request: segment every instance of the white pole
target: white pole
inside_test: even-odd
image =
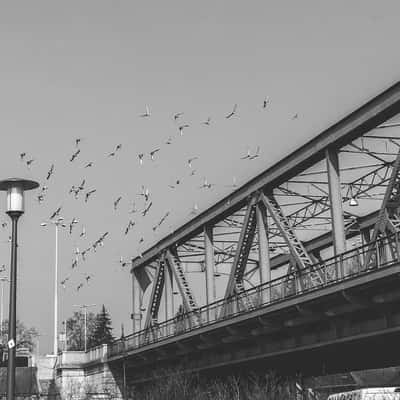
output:
[[[87,347],[87,307],[85,304],[84,309],[84,350],[86,353]]]
[[[4,280],[1,280],[1,302],[0,315],[0,343],[3,343],[3,308],[4,290]]]
[[[58,223],[55,223],[55,230],[56,228],[55,235],[55,265],[54,288],[54,339],[53,354],[57,356],[58,350],[58,340],[57,336],[58,316]]]

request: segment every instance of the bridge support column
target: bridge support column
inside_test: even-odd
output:
[[[173,284],[171,272],[169,266],[166,266],[165,271],[164,269],[165,279],[164,283],[165,287],[164,290],[165,312],[165,319],[168,320],[174,317],[174,307],[173,288]],[[167,327],[168,330],[171,327]],[[172,332],[167,332],[167,334],[168,334]]]
[[[258,231],[259,262],[260,284],[263,284],[271,281],[271,272],[270,259],[268,237],[266,229],[265,221],[266,221],[265,209],[261,208],[259,203],[256,208],[257,227]],[[266,284],[261,290],[260,294],[262,303],[269,302],[270,298],[270,291]]]
[[[206,285],[206,296],[207,304],[213,303],[216,299],[215,272],[215,260],[214,256],[213,235],[213,230],[212,226],[204,226],[204,236],[205,258],[205,263]],[[214,320],[216,316],[215,310],[208,310],[208,320]]]
[[[343,216],[342,199],[340,183],[340,178],[338,154],[336,150],[332,149],[326,149],[326,156],[328,179],[329,189],[330,209],[332,221],[332,226],[334,250],[334,254],[337,255],[346,251],[346,240],[344,222]],[[341,272],[339,267],[338,269],[339,277]]]
[[[141,304],[142,290],[137,277],[136,277],[134,273],[132,273],[132,277],[133,283],[132,287],[133,289],[133,311],[132,315],[133,325],[133,333],[137,332],[141,330],[141,322],[142,318],[141,311]]]

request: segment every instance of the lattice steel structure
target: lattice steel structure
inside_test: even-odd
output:
[[[144,343],[157,338],[160,323],[172,330],[169,335],[229,317],[232,313],[245,312],[264,304],[276,295],[286,296],[320,286],[329,281],[341,279],[357,270],[375,268],[386,252],[393,259],[398,256],[398,235],[400,224],[400,83],[397,83],[214,205],[163,239],[132,262],[133,298],[133,333],[143,332],[137,338]],[[325,262],[333,257],[339,257],[350,249],[357,255],[357,266],[353,257],[339,263]],[[279,278],[281,285],[270,290],[256,290]]]

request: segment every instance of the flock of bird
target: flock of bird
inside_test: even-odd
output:
[[[143,199],[143,209],[138,209],[136,200],[132,202],[132,207],[129,212],[130,216],[122,231],[125,236],[136,226],[134,215],[140,213],[143,218],[149,214],[153,205],[153,199],[149,189],[142,184],[140,192],[136,194]],[[71,263],[71,270],[75,270],[81,262],[85,261],[88,254],[97,250],[99,246],[103,246],[106,238],[109,234],[108,230],[101,235],[89,246],[84,250],[80,251],[78,246],[75,250],[73,259]],[[97,189],[89,186],[83,177],[80,183],[70,187],[69,192],[76,200],[83,198],[86,204],[96,195]],[[79,218],[73,217],[70,222],[65,222],[62,216],[62,207],[60,206],[49,215],[49,222],[56,223],[67,229],[71,235]],[[41,204],[45,202],[48,189],[47,185],[55,173],[55,165],[52,163],[45,177],[45,183],[41,185],[36,199]],[[137,153],[138,166],[143,166],[148,158],[153,163],[157,158],[158,154],[162,151],[162,147],[157,147],[147,153]],[[190,123],[182,122],[185,113],[180,112],[173,114],[173,120],[177,127],[177,137],[184,135],[185,130],[191,127]],[[75,138],[75,147],[69,159],[69,163],[74,163],[82,155],[81,146],[82,138]],[[241,160],[253,160],[259,157],[261,149],[258,145],[253,152],[249,146],[244,156],[240,157]],[[20,161],[29,169],[34,165],[35,159],[28,156],[27,152],[22,152],[19,156]],[[189,176],[196,176],[196,171],[193,167],[199,157],[195,156],[187,159],[187,166],[190,172]],[[153,232],[160,228],[170,215],[168,210],[152,228]],[[84,279],[76,287],[76,291],[81,290],[92,278],[91,274],[84,273]],[[117,144],[113,150],[105,156],[109,158],[116,157],[122,149],[122,144]],[[234,104],[232,110],[224,116],[229,120],[238,114],[238,105]],[[205,178],[199,189],[211,189],[216,185]],[[182,178],[176,178],[173,183],[167,186],[171,189],[175,189],[182,184]],[[152,115],[149,106],[145,106],[145,112],[139,115],[140,118],[151,118]],[[119,195],[113,202],[113,209],[117,210],[123,197]],[[83,165],[84,169],[95,167],[95,161],[86,160]],[[72,275],[68,275],[59,283],[65,288]],[[266,109],[270,103],[270,98],[265,98],[261,108]],[[78,238],[85,238],[87,229],[83,226]],[[119,264],[124,267],[130,263],[120,256]],[[200,124],[210,126],[213,120],[209,117]],[[175,140],[170,137],[165,141],[165,145],[171,145]],[[196,214],[198,210],[198,205],[194,204],[191,214]],[[233,183],[227,187],[238,187],[234,176]],[[138,250],[145,239],[142,236],[138,243]],[[299,114],[295,114],[291,119],[297,119]],[[7,223],[2,223],[3,229]],[[138,251],[140,257],[142,252]]]

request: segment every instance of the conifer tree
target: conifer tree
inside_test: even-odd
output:
[[[107,344],[111,343],[114,339],[112,332],[112,325],[111,318],[104,305],[104,303],[101,310],[96,317],[96,326],[93,335],[93,344],[94,346],[102,344]]]

